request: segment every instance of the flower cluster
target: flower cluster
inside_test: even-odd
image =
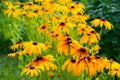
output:
[[[19,21],[21,19],[26,21],[31,19],[35,19],[37,18],[39,22],[37,22],[35,26],[33,26],[38,34],[41,34],[40,39],[47,37],[48,40],[55,44],[54,46],[50,46],[47,42],[46,44],[39,42],[34,41],[26,42],[18,42],[11,46],[12,50],[16,51],[15,53],[11,53],[7,56],[14,57],[17,55],[21,55],[38,56],[30,62],[22,71],[21,74],[27,73],[26,74],[26,75],[30,74],[32,76],[36,75],[37,77],[39,72],[40,73],[44,71],[46,68],[49,72],[50,68],[54,70],[58,68],[57,67],[54,63],[55,60],[52,55],[45,55],[43,51],[47,51],[50,47],[52,51],[53,50],[57,50],[58,54],[63,56],[71,56],[72,58],[67,60],[62,66],[62,70],[65,70],[66,67],[69,73],[71,71],[77,76],[85,72],[90,75],[96,75],[97,72],[104,72],[104,68],[108,69],[110,70],[109,74],[111,75],[115,75],[116,73],[120,78],[120,72],[119,74],[120,68],[120,64],[114,61],[111,64],[111,60],[109,60],[105,57],[96,56],[97,52],[98,54],[100,49],[99,44],[101,34],[100,33],[95,31],[94,27],[98,27],[102,28],[105,27],[105,29],[110,30],[114,27],[113,26],[110,22],[105,19],[95,19],[93,20],[89,23],[85,22],[89,19],[89,15],[85,13],[85,7],[82,3],[75,1],[77,2],[70,0],[34,0],[34,2],[29,2],[23,3],[17,2],[13,4],[11,2],[5,3],[8,7],[8,9],[4,10],[4,13],[9,15],[7,16],[11,16]]]

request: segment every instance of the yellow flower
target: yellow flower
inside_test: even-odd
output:
[[[79,46],[79,42],[78,42],[70,37],[69,35],[64,35],[66,36],[62,35],[64,36],[59,37],[59,44],[58,42],[57,47],[58,53],[62,54],[60,53],[64,52],[65,55],[68,55],[73,54],[74,50]]]
[[[42,33],[42,32],[46,32],[49,28],[49,26],[47,25],[42,25],[44,26],[40,26],[38,29],[38,31]]]
[[[31,42],[26,42],[26,44],[24,46],[24,51],[30,55],[30,57],[33,53],[34,54],[36,55],[41,54],[41,50],[46,50],[48,48],[44,45],[46,44],[34,42],[35,41],[29,41]]]
[[[69,59],[62,65],[62,70],[64,70],[67,66],[67,71],[69,72],[73,70],[76,62],[77,61],[73,58]]]
[[[57,69],[57,66],[54,64],[53,63],[55,60],[53,56],[51,55],[48,55],[44,56],[36,56],[38,57],[29,63],[30,64],[34,64],[36,66],[41,66],[45,68],[43,68],[42,69],[43,72],[46,67],[47,70],[50,70],[51,67],[54,71],[55,70]]]
[[[71,22],[67,22],[63,21],[61,22],[56,26],[55,26],[53,30],[56,31],[60,32],[62,30],[67,33],[69,33],[69,27],[73,27],[72,28],[76,25],[75,24]]]
[[[93,29],[92,28],[86,24],[78,24],[78,29],[77,27],[78,34],[81,34],[79,35],[84,34],[85,34],[89,31]]]
[[[81,13],[82,15],[84,12],[85,6],[81,3],[77,1],[69,4],[68,5],[68,12],[72,12],[70,13],[75,14]]]
[[[100,57],[99,57],[95,56],[97,57],[93,56],[89,57],[85,56],[87,57],[82,58],[77,61],[74,69],[74,73],[75,75],[79,75],[83,72],[85,71],[90,75],[95,75],[97,71],[99,72],[103,72],[104,66],[103,62],[104,64],[104,60]]]
[[[80,40],[80,43],[84,43],[87,44],[87,43],[91,45],[91,44],[96,43],[98,43],[99,39],[100,41],[100,36],[96,31],[92,30],[88,33],[84,34]]]
[[[108,21],[104,19],[95,19],[91,21],[92,25],[94,25],[96,27],[100,25],[101,29],[103,26],[103,25],[107,28],[105,29],[111,30],[109,29],[113,28],[113,25]]]
[[[16,50],[19,48],[22,48],[24,46],[25,42],[20,41],[11,46],[11,49],[15,51]]]
[[[22,71],[21,74],[22,76],[25,72],[27,76],[29,73],[31,77],[35,76],[39,76],[37,75],[42,72],[40,70],[43,68],[39,66],[30,65],[26,66]]]
[[[86,56],[89,56],[88,51],[88,49],[84,47],[81,46],[75,49],[77,50],[74,51],[74,55],[82,58]]]
[[[106,65],[105,65],[108,70],[109,68],[109,70],[108,74],[113,76],[117,74],[119,78],[120,76],[120,63],[117,62],[113,60],[107,60]]]
[[[18,8],[18,6],[15,6],[10,2],[8,6],[8,9],[6,10],[4,10],[4,14],[8,14],[8,16],[12,15],[14,18],[18,18],[20,14],[20,10],[16,8]]]

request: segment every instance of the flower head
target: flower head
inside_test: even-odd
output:
[[[95,19],[91,21],[92,25],[94,25],[96,28],[99,24],[102,29],[103,25],[107,28],[106,29],[110,30],[113,26],[110,22],[104,19]]]

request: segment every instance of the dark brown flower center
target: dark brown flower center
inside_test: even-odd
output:
[[[81,53],[82,52],[86,52],[86,49],[82,47],[83,48],[80,48]]]
[[[32,65],[30,65],[30,69],[34,69],[35,67]]]
[[[28,3],[28,5],[32,5],[32,3]]]
[[[19,41],[15,44],[20,44],[22,42],[20,41]]]
[[[56,37],[60,36],[58,35],[60,34],[56,34]]]
[[[103,21],[105,21],[105,19],[100,19]]]
[[[83,28],[80,30],[85,31],[85,29]]]
[[[75,63],[76,61],[73,57],[71,60],[72,63]]]
[[[96,32],[92,30],[93,31],[89,32],[94,34]]]
[[[72,43],[72,41],[70,37],[67,38],[67,42],[68,44]]]
[[[46,27],[47,26],[42,26],[41,29],[45,29]]]
[[[74,7],[76,6],[71,6],[72,9],[76,8]]]
[[[33,45],[37,45],[37,42],[33,42]]]
[[[65,24],[66,23],[62,22],[61,21],[60,26],[65,26]]]
[[[36,60],[41,60],[42,58],[42,56],[37,56]]]
[[[119,71],[119,69],[115,68],[114,69],[115,71]]]
[[[89,36],[92,34],[87,34]]]
[[[34,10],[34,13],[38,13],[38,10]]]
[[[10,10],[15,11],[15,9],[13,8]]]

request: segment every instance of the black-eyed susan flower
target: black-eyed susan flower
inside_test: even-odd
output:
[[[38,29],[38,31],[42,33],[42,32],[46,32],[49,28],[49,26],[47,25],[42,25],[44,26],[40,26]]]
[[[84,12],[85,6],[81,3],[77,1],[69,4],[68,5],[68,12],[71,12],[73,14],[81,13],[82,15]]]
[[[75,65],[73,73],[75,73],[73,74],[77,76],[84,72],[87,68],[87,66],[85,62],[84,58],[82,58],[78,60]]]
[[[74,69],[74,73],[75,75],[79,75],[83,72],[85,71],[90,75],[95,75],[97,71],[100,72],[102,72],[104,68],[104,66],[103,62],[104,62],[102,58],[101,57],[97,57],[93,56],[89,57],[86,56],[86,57],[79,59],[76,64]]]
[[[89,33],[84,34],[80,40],[80,43],[84,43],[87,44],[85,43],[92,45],[90,44],[97,43],[98,43],[99,39],[100,41],[100,36],[96,31],[92,30],[88,32]]]
[[[86,24],[78,24],[77,30],[79,35],[80,34],[81,36],[81,34],[85,34],[92,29],[91,28],[91,27]]]
[[[20,41],[16,43],[11,46],[11,49],[15,51],[16,50],[19,48],[22,48],[24,46],[25,42],[21,41]]]
[[[64,70],[67,66],[67,70],[68,72],[73,71],[76,61],[76,59],[74,58],[70,58],[72,59],[68,59],[62,66],[62,70]]]
[[[47,33],[49,37],[53,39],[54,40],[58,39],[62,34],[58,31],[53,31],[55,30],[51,31]]]
[[[15,18],[18,18],[20,14],[20,10],[17,8],[20,6],[15,6],[10,2],[8,5],[8,9],[6,10],[4,10],[4,14],[8,14],[8,16],[12,16],[11,15]]]
[[[57,47],[58,53],[62,54],[60,53],[64,52],[65,55],[68,55],[73,54],[73,53],[77,46],[78,47],[79,46],[79,42],[73,39],[68,35],[64,35],[66,36],[62,35],[64,36],[59,37],[59,44],[58,42]]]
[[[22,70],[21,74],[22,76],[25,72],[27,76],[28,75],[30,74],[31,77],[36,76],[40,75],[38,74],[42,72],[41,71],[42,67],[40,66],[29,65],[27,66]]]
[[[24,51],[26,52],[31,56],[33,54],[38,55],[39,53],[40,55],[42,50],[46,50],[47,48],[45,45],[45,44],[32,41],[28,42],[27,41],[25,45],[24,46]]]
[[[107,60],[105,66],[106,69],[110,69],[109,70],[108,74],[113,76],[117,74],[118,77],[120,77],[120,63],[117,62],[112,59],[113,60]]]
[[[70,22],[60,22],[59,24],[54,27],[54,31],[59,31],[60,32],[62,30],[67,33],[69,33],[69,27],[74,27],[76,25]]]
[[[100,25],[101,29],[103,26],[104,25],[106,29],[111,30],[109,29],[113,28],[113,25],[108,21],[104,19],[95,19],[91,21],[92,25],[96,27]]]
[[[48,55],[44,56],[39,56],[28,64],[34,64],[36,66],[41,66],[45,68],[42,68],[42,71],[44,71],[44,69],[50,70],[48,69],[52,68],[54,70],[58,69],[57,68],[57,66],[53,63],[55,60],[53,56],[51,55]]]
[[[79,47],[75,49],[77,50],[74,51],[74,55],[82,58],[86,56],[89,56],[88,51],[88,49],[82,46]]]

